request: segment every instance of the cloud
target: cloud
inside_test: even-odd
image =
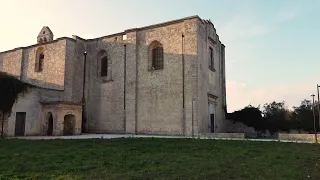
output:
[[[254,25],[256,26],[252,26],[249,30],[249,34],[252,38],[253,37],[264,35],[269,33],[270,31],[270,29],[265,26],[261,25]]]
[[[236,110],[240,109],[250,104],[257,106],[258,105],[262,105],[266,103],[269,103],[273,101],[285,101],[289,109],[293,106],[298,106],[302,100],[307,99],[311,99],[311,94],[316,94],[316,79],[307,81],[303,81],[290,84],[280,84],[267,87],[263,87],[252,89],[248,88],[245,83],[233,81],[227,81],[227,96],[228,112],[232,112]]]
[[[271,33],[277,26],[279,24],[293,19],[297,16],[299,12],[299,8],[292,8],[287,10],[283,10],[278,13],[276,13],[272,21],[268,23],[261,17],[257,14],[249,13],[241,13],[233,15],[230,19],[225,22],[225,23],[218,27],[220,36],[223,41],[226,42],[242,41],[261,36]]]
[[[257,45],[252,43],[251,40],[257,38],[267,35],[277,30],[277,25],[295,18],[298,14],[298,9],[292,9],[283,11],[276,13],[271,22],[264,21],[256,14],[244,13],[240,14],[236,14],[224,23],[217,27],[219,35],[222,41],[227,45],[228,53],[226,54],[227,64],[232,66],[236,66],[235,62],[239,62],[244,63],[249,60],[256,59],[262,55],[258,53],[263,51]],[[299,105],[302,100],[306,98],[310,100],[312,92],[313,94],[316,80],[311,81],[299,82],[292,84],[288,84],[284,83],[267,87],[250,88],[245,82],[230,81],[227,81],[227,91],[228,111],[231,112],[250,104],[255,105],[262,105],[274,101],[286,101],[287,105],[290,107]],[[250,66],[246,67],[250,69]]]
[[[259,52],[259,48],[250,42],[250,38],[251,39],[263,36],[271,32],[271,28],[264,24],[256,18],[254,14],[247,13],[249,14],[241,13],[243,14],[237,14],[233,16],[227,21],[223,24],[217,25],[218,33],[222,42],[227,45],[227,49],[228,53],[226,53],[226,58],[229,64],[233,64],[233,63],[245,60],[257,58],[255,57],[257,56],[256,52]]]
[[[293,9],[283,11],[278,14],[276,19],[278,20],[275,22],[279,23],[288,21],[294,19],[298,14],[298,10],[297,8],[293,8]]]
[[[252,38],[267,34],[270,32],[270,28],[266,25],[260,22],[256,17],[254,14],[236,14],[229,20],[224,24],[222,24],[219,28],[218,26],[219,32],[219,33],[224,42],[229,42],[245,40],[249,38]]]

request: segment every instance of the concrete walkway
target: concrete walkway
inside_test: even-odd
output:
[[[127,138],[184,138],[205,139],[226,140],[233,140],[252,141],[273,142],[284,142],[303,143],[314,143],[312,142],[302,141],[298,141],[282,140],[280,141],[276,139],[250,139],[230,138],[222,138],[202,137],[204,136],[199,137],[175,136],[167,136],[147,135],[143,135],[123,134],[81,134],[83,135],[67,136],[30,136],[12,137],[8,137],[8,139],[16,139],[37,140],[43,140],[64,139],[106,139]]]

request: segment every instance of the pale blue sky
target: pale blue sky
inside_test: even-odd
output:
[[[312,93],[316,93],[316,84],[320,82],[320,49],[318,43],[320,39],[320,0],[314,0],[193,0],[72,0],[1,0],[0,20],[1,24],[0,33],[0,51],[6,50],[21,46],[27,46],[36,42],[36,37],[42,26],[46,25],[51,28],[56,38],[63,36],[70,37],[75,34],[85,38],[92,38],[119,32],[128,29],[199,14],[200,18],[209,19],[214,23],[221,40],[226,46],[227,98],[229,111],[235,110],[251,103],[255,105],[277,100],[286,100],[289,106],[298,105],[300,101],[306,98],[310,99]]]

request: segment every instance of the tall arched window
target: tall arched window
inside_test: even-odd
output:
[[[108,76],[108,60],[107,56],[104,56],[101,60],[101,77]]]
[[[37,49],[36,53],[35,68],[35,72],[41,72],[43,71],[44,61],[45,56],[44,52],[44,48],[42,47],[41,47]]]
[[[163,47],[161,43],[157,41],[153,41],[149,46],[149,58],[151,62],[151,68],[154,70],[159,70],[164,68],[164,56]]]
[[[42,52],[39,56],[39,63],[38,70],[39,72],[43,71],[44,59],[44,53]]]
[[[112,81],[112,59],[108,54],[106,50],[102,49],[97,53],[97,59],[96,63],[97,67],[97,78],[101,80],[102,84],[103,83],[107,82]]]

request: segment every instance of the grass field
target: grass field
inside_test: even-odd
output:
[[[269,180],[287,180],[320,179],[320,145],[268,142],[227,141],[187,139],[147,139],[121,139],[105,140],[101,139],[91,140],[45,140],[39,141],[17,140],[0,140],[0,179],[39,179],[43,180],[56,179],[86,179],[91,180],[98,179],[131,180],[164,179],[200,179],[229,180],[233,179],[254,180],[262,179]]]

